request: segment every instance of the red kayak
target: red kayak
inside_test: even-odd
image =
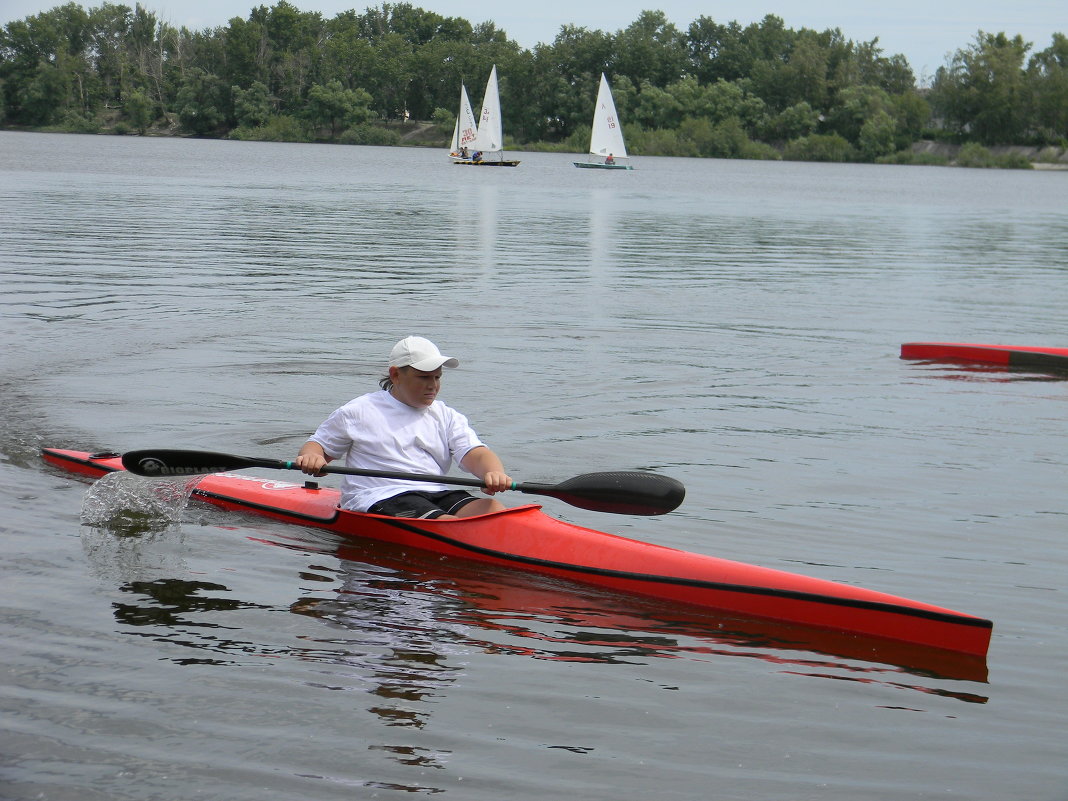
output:
[[[986,655],[992,631],[991,621],[928,604],[844,584],[650,544],[566,523],[544,514],[536,504],[524,505],[491,514],[457,520],[412,520],[339,510],[339,491],[310,481],[303,485],[237,473],[216,473],[200,476],[192,497],[227,510],[249,512],[281,521],[330,530],[344,537],[381,541],[459,559],[515,568],[637,595],[754,618],[812,627],[842,634],[872,637],[977,656]],[[41,452],[47,463],[93,478],[123,469],[120,454],[97,454],[48,448]]]
[[[1068,348],[1036,347],[959,343],[916,342],[901,344],[900,358],[908,359],[989,364],[1009,367],[1068,370]]]

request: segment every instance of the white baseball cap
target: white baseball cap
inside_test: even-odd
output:
[[[397,343],[390,352],[389,367],[401,367],[410,366],[417,370],[425,372],[432,372],[443,366],[453,368],[459,366],[458,359],[442,354],[434,343],[422,337],[414,336],[408,336]]]

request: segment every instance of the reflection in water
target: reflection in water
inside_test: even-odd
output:
[[[148,607],[137,604],[114,604],[116,618],[125,623],[136,626],[153,625],[204,627],[209,628],[227,628],[220,624],[193,620],[183,616],[187,613],[216,612],[247,608],[266,608],[258,605],[227,598],[201,596],[202,591],[216,591],[227,592],[229,588],[217,583],[176,579],[160,579],[151,582],[137,581],[121,587],[121,591],[140,594],[151,600],[153,605]]]
[[[292,611],[317,616],[339,627],[359,631],[361,643],[369,640],[389,650],[388,669],[362,655],[348,654],[345,660],[364,664],[384,686],[399,679],[419,699],[453,680],[448,658],[462,658],[466,649],[538,659],[615,665],[640,664],[659,658],[712,661],[727,657],[755,659],[784,668],[784,672],[811,677],[856,680],[982,703],[986,696],[929,686],[925,682],[965,681],[986,682],[986,660],[960,654],[761,621],[737,619],[604,592],[553,579],[402,551],[381,543],[342,543],[337,547],[341,584],[329,598],[307,597],[293,604]],[[294,547],[276,540],[262,539],[270,544]]]
[[[918,360],[913,363],[921,377],[955,381],[1002,383],[1025,382],[1059,382],[1068,381],[1068,370],[1055,367],[1024,367],[931,360]]]
[[[848,679],[947,695],[969,702],[986,702],[985,696],[932,689],[919,684],[894,680],[903,678],[918,679],[986,681],[986,667],[980,661],[918,649],[752,620],[743,620],[651,607],[612,598],[569,599],[562,591],[514,588],[504,582],[480,589],[459,619],[477,629],[506,634],[506,640],[472,639],[472,643],[494,652],[517,654],[542,659],[613,664],[640,664],[655,658],[686,658],[712,662],[725,657],[742,657],[790,668],[784,672],[816,678]],[[843,675],[824,673],[833,668]]]
[[[195,482],[127,483],[131,477],[116,473],[98,482],[85,498],[92,527],[84,537],[92,562],[106,561],[123,575],[121,590],[136,598],[114,604],[114,616],[134,633],[212,654],[174,659],[178,664],[235,664],[248,655],[292,656],[301,660],[345,666],[317,685],[325,689],[370,692],[381,700],[369,708],[387,726],[424,728],[431,713],[427,701],[446,692],[459,679],[469,650],[543,660],[609,665],[643,664],[654,659],[717,660],[730,657],[758,660],[792,675],[880,685],[983,704],[987,697],[944,687],[946,681],[986,682],[985,660],[930,649],[684,609],[535,576],[400,550],[388,544],[341,542],[329,535],[256,538],[267,544],[338,557],[337,568],[313,564],[298,574],[302,580],[331,585],[327,591],[309,594],[291,604],[288,611],[324,621],[334,634],[308,639],[299,645],[258,643],[254,632],[241,638],[221,633],[245,631],[245,621],[227,622],[223,613],[274,607],[228,597],[229,587],[215,582],[171,577],[149,579],[143,569],[160,532],[174,531]],[[171,564],[170,577],[184,567]],[[134,514],[150,506],[151,514]],[[124,522],[133,514],[137,525]]]
[[[230,590],[220,583],[174,578],[126,581],[121,590],[143,599],[114,604],[115,618],[144,636],[214,654],[210,657],[178,658],[178,664],[236,664],[240,656],[283,656],[345,667],[317,685],[324,689],[369,692],[382,701],[368,708],[387,726],[424,728],[430,715],[429,700],[445,693],[462,675],[469,650],[534,659],[607,665],[641,665],[655,659],[686,659],[713,662],[729,657],[759,660],[789,675],[878,685],[984,704],[987,696],[946,687],[952,681],[986,682],[986,660],[949,652],[683,608],[597,590],[554,579],[407,552],[385,544],[284,539],[276,534],[255,539],[270,545],[337,556],[341,561],[335,569],[311,563],[300,578],[332,585],[291,603],[288,611],[324,621],[332,632],[321,637],[301,636],[303,644],[268,645],[220,633],[244,631],[243,622],[228,623],[219,613],[274,607],[225,596]]]
[[[462,663],[464,635],[447,623],[449,599],[433,594],[411,593],[406,578],[372,565],[344,562],[337,573],[342,585],[336,589],[336,596],[327,598],[309,597],[298,600],[289,608],[293,613],[319,618],[344,634],[354,632],[359,634],[354,640],[344,636],[317,641],[337,648],[328,660],[353,668],[345,674],[358,680],[357,688],[368,690],[382,699],[383,703],[370,708],[386,725],[422,728],[427,723],[428,708],[411,706],[439,694],[457,679],[462,671],[462,666],[448,664],[451,657]],[[322,658],[323,652],[314,649],[315,658]]]
[[[220,629],[238,631],[240,627],[199,619],[199,615],[243,609],[267,607],[230,598],[201,595],[202,592],[228,592],[228,588],[218,583],[177,579],[159,579],[154,581],[135,581],[122,586],[119,590],[142,596],[145,602],[113,603],[114,615],[119,622],[139,629],[145,627],[164,630],[144,633],[138,631],[138,635],[209,652],[231,654],[253,652],[257,650],[252,643],[225,637],[216,632],[193,632],[189,629]],[[211,657],[185,657],[173,659],[179,665],[207,664],[216,665],[237,664],[234,660],[223,660]]]

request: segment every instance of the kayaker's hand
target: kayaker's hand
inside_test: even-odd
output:
[[[498,471],[489,471],[482,476],[483,487],[483,491],[487,494],[491,495],[511,489],[514,483],[512,478],[504,472]]]
[[[322,469],[329,461],[320,454],[313,453],[302,453],[297,456],[295,463],[304,473],[315,476],[323,476]]]

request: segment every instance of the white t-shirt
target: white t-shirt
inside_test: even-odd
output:
[[[458,464],[471,449],[484,445],[463,415],[436,400],[428,407],[414,408],[394,398],[389,392],[380,390],[358,397],[335,411],[320,425],[311,439],[321,445],[329,459],[344,459],[344,465],[354,468],[444,475],[453,463]],[[378,501],[409,491],[435,492],[454,488],[437,482],[408,482],[396,479],[346,475],[343,479],[341,507],[363,512]]]

